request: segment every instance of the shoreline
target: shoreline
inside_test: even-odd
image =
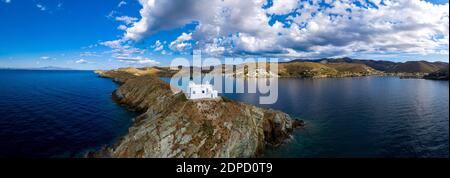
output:
[[[196,158],[194,157],[210,158],[215,157],[219,158],[238,157],[262,157],[267,146],[277,147],[291,137],[294,129],[305,125],[303,121],[291,118],[288,114],[271,109],[265,109],[227,99],[213,100],[187,100],[183,93],[173,94],[168,87],[168,84],[155,76],[146,75],[142,76],[131,75],[125,72],[109,71],[95,71],[99,77],[109,78],[122,85],[112,93],[114,101],[128,109],[142,114],[133,119],[133,124],[126,135],[122,136],[116,143],[98,151],[88,153],[85,157],[161,157],[166,158],[175,157]]]

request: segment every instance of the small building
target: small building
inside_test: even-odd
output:
[[[190,81],[188,85],[187,91],[187,95],[188,99],[214,99],[218,98],[218,91],[213,89],[213,86],[207,82],[204,84],[197,84],[191,81]]]

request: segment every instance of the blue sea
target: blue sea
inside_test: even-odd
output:
[[[335,158],[344,157],[424,157],[431,158],[449,157],[449,82],[418,79],[401,79],[397,77],[358,77],[354,78],[300,79],[279,79],[279,94],[277,102],[272,105],[259,105],[259,94],[224,94],[228,98],[256,105],[280,110],[306,121],[306,128],[295,131],[293,139],[279,148],[269,149],[266,153],[266,157],[331,157]]]
[[[449,157],[449,81],[436,81],[416,79],[401,79],[394,77],[362,77],[356,78],[322,79],[280,79],[278,101],[271,105],[259,105],[259,94],[222,94],[226,97],[243,102],[280,110],[306,121],[306,127],[295,131],[294,137],[280,147],[268,149],[265,157]],[[78,157],[87,152],[115,142],[125,133],[136,115],[115,103],[110,95],[118,86],[109,79],[99,78],[91,71],[46,71],[0,70],[0,157]]]
[[[114,142],[126,133],[135,115],[115,103],[111,98],[111,94],[118,86],[109,79],[99,78],[91,71],[44,71],[10,70],[0,70],[0,157],[80,157],[87,151],[97,149]]]

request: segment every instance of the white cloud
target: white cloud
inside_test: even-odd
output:
[[[144,57],[140,56],[136,56],[138,57],[116,57],[116,60],[117,58],[119,62],[122,62],[134,64],[139,64],[152,65],[156,65],[160,63],[156,61],[149,58]]]
[[[131,24],[138,20],[136,17],[123,16],[120,16],[115,18],[117,21],[121,21],[128,25],[129,24]]]
[[[122,30],[126,30],[128,27],[124,25],[120,25],[120,27],[119,25],[117,29]]]
[[[113,41],[108,41],[100,42],[101,45],[108,47],[112,49],[110,52],[114,55],[119,56],[130,56],[136,54],[142,54],[146,51],[141,49],[133,47],[130,45],[126,43],[128,42],[121,40],[111,40]]]
[[[117,12],[113,10],[109,12],[108,15],[105,16],[109,19],[113,19],[115,15],[116,13],[117,15]]]
[[[281,15],[283,14],[287,14],[293,11],[298,7],[299,3],[299,1],[297,0],[273,0],[273,4],[267,11],[268,13],[273,14]]]
[[[120,48],[123,46],[121,45],[122,41],[120,40],[111,40],[113,41],[108,41],[100,42],[100,44],[111,48]]]
[[[41,4],[36,4],[36,6],[39,10],[44,11],[48,9],[43,5]]]
[[[154,51],[161,51],[165,48],[164,47],[160,40],[157,40],[153,46],[151,47],[154,48]]]
[[[107,53],[111,53],[111,57],[112,57],[121,62],[132,64],[147,65],[156,65],[160,63],[156,61],[143,56],[145,52],[145,50],[144,50],[130,46],[127,41],[121,40],[111,40],[113,41],[109,41],[101,42],[100,44],[107,47],[111,48],[112,50],[107,52]]]
[[[83,59],[78,59],[80,60],[76,60],[75,63],[78,64],[86,64],[89,62]]]
[[[48,56],[44,56],[40,57],[40,59],[45,60],[52,59]]]
[[[191,34],[184,33],[174,41],[170,43],[169,48],[174,51],[180,51],[192,49],[192,45],[209,53],[217,53],[271,55],[303,57],[328,57],[358,53],[390,52],[413,53],[434,53],[444,50],[448,50],[449,30],[449,4],[438,5],[418,0],[374,0],[369,3],[364,0],[357,0],[362,6],[355,5],[354,1],[331,1],[313,0],[309,2],[292,0],[274,0],[272,6],[266,9],[262,8],[265,4],[266,0],[248,0],[244,1],[232,0],[227,1],[217,0],[176,0],[172,1],[150,0],[140,0],[142,7],[140,20],[134,19],[126,24],[132,24],[125,32],[123,40],[130,40],[139,41],[160,31],[182,27],[187,24],[194,22],[199,24]],[[287,14],[291,12],[296,12],[285,19],[272,19],[267,14]],[[326,9],[319,4],[328,3]],[[276,22],[271,25],[272,20]]]
[[[118,5],[117,6],[117,7],[121,7],[127,4],[127,2],[125,1],[120,1]]]
[[[186,34],[187,33],[182,33],[177,39],[173,41],[169,44],[169,48],[174,51],[182,52],[186,50],[191,48],[191,44],[187,41],[192,40],[192,33]]]
[[[84,57],[99,57],[100,55],[95,52],[83,52],[79,54],[81,55],[79,56]]]

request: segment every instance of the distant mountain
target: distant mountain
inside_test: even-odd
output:
[[[297,62],[283,63],[279,64],[278,71],[280,76],[285,77],[300,77],[313,78],[336,77],[343,77],[362,76],[375,75],[380,74],[380,72],[364,64],[338,62],[340,63],[331,63],[309,62],[303,62],[295,61]]]
[[[365,60],[346,58],[337,58],[333,59],[325,58],[324,59],[310,60],[305,60],[299,59],[288,62],[288,63],[297,62],[316,62],[324,64],[329,63],[349,63],[364,64],[376,70],[385,72],[390,73],[430,73],[445,69],[449,67],[449,64],[444,62],[438,62],[418,61],[398,62],[375,60]]]
[[[32,68],[32,70],[75,70],[77,69],[68,68],[53,66],[44,66],[46,67]]]
[[[305,78],[349,77],[365,76],[380,75],[393,75],[405,78],[421,78],[428,74],[430,79],[435,78],[439,79],[448,76],[448,68],[449,64],[444,62],[438,62],[416,61],[400,62],[365,60],[346,58],[338,58],[334,59],[300,60],[300,59],[287,62],[282,62],[278,64],[278,76],[282,77]],[[250,70],[246,64],[238,64],[236,65],[226,67],[225,65],[215,66],[224,68],[222,72],[209,69],[203,69],[202,73],[222,74],[229,75],[247,77],[261,77],[277,75],[270,72],[270,66],[266,66],[266,70],[254,69]],[[124,72],[134,76],[151,75],[156,75],[162,77],[170,77],[176,74],[189,75],[190,71],[188,70],[185,71],[173,70],[167,67],[156,67],[130,68],[122,68],[110,71],[111,75],[115,72]],[[96,72],[103,72],[100,70]]]
[[[45,66],[45,67],[29,68],[0,68],[0,69],[5,70],[76,70],[78,69],[66,68],[62,67],[50,66]]]

